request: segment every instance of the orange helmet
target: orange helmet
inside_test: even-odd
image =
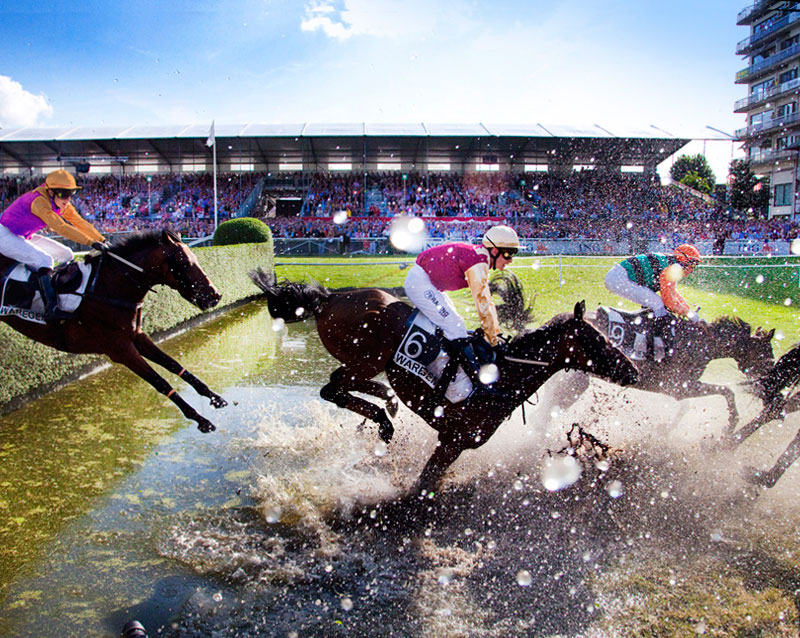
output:
[[[688,244],[682,244],[674,249],[674,254],[680,264],[686,266],[694,266],[702,262],[702,259],[698,249],[694,245]]]
[[[80,190],[83,188],[77,185],[75,178],[67,171],[63,169],[58,169],[48,174],[45,180],[45,184],[47,188],[55,190],[68,190],[73,191]]]

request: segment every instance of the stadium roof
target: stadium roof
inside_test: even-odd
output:
[[[454,170],[476,163],[490,164],[497,163],[520,171],[525,165],[562,164],[655,166],[689,142],[693,137],[677,137],[654,126],[644,130],[622,130],[594,125],[583,127],[541,124],[355,123],[303,123],[267,124],[215,124],[218,163],[222,170],[250,165],[276,171],[282,165],[301,165],[308,170],[328,169],[331,164],[351,163],[354,168],[399,163],[404,169],[449,163]],[[127,172],[145,172],[188,169],[195,165],[199,171],[211,165],[212,149],[206,146],[209,125],[183,125],[0,129],[0,171],[45,171],[59,166],[79,163],[124,164]],[[706,133],[704,139],[726,139]]]

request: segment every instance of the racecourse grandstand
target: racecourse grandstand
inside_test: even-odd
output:
[[[646,132],[617,135],[599,126],[583,129],[537,125],[529,127],[470,125],[306,125],[217,127],[212,141],[205,127],[135,127],[127,129],[25,129],[0,132],[0,208],[5,208],[15,197],[40,183],[42,174],[61,166],[76,171],[84,188],[76,202],[82,213],[106,233],[126,232],[154,226],[168,226],[193,239],[212,235],[215,222],[242,215],[264,217],[273,229],[278,251],[308,254],[356,252],[379,253],[394,250],[387,239],[392,221],[402,215],[424,218],[430,240],[474,239],[489,225],[503,220],[515,226],[532,253],[625,253],[655,243],[656,248],[690,239],[705,244],[706,252],[784,252],[797,232],[792,222],[736,220],[711,202],[659,182],[656,165],[690,141]],[[213,156],[217,161],[217,215],[214,211]]]

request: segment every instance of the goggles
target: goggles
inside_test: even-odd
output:
[[[509,261],[517,254],[518,250],[517,248],[503,248],[499,250],[499,254],[503,256],[503,258]]]
[[[53,189],[54,197],[65,199],[70,199],[76,192],[72,190],[60,189]]]

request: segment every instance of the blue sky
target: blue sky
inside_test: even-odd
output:
[[[708,133],[707,125],[730,132],[745,125],[744,116],[732,113],[734,101],[746,96],[746,87],[732,83],[736,72],[747,64],[735,54],[736,43],[750,34],[735,24],[737,13],[749,3],[726,0],[548,0],[246,0],[234,2],[169,0],[64,2],[3,0],[0,6],[0,121],[1,127],[185,123],[308,122],[459,122],[564,124],[643,129],[655,125],[676,135],[698,137]],[[706,151],[720,172],[731,157],[731,143],[708,143]]]

